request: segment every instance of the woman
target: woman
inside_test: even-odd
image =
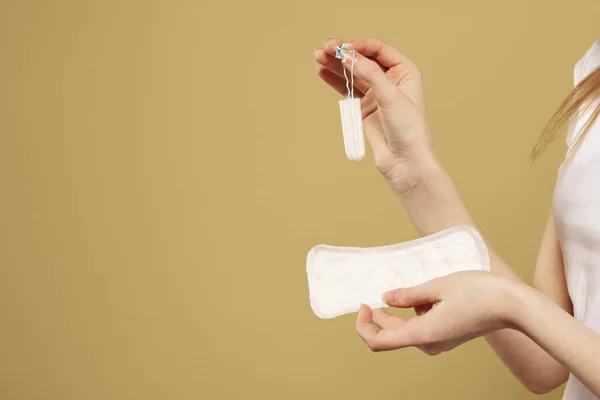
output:
[[[436,354],[483,335],[508,367],[529,390],[536,393],[548,392],[568,380],[564,399],[586,400],[600,397],[600,275],[600,122],[594,122],[599,111],[600,83],[600,39],[586,53],[575,68],[575,88],[549,123],[533,153],[537,156],[553,137],[557,128],[568,122],[570,126],[567,160],[561,168],[555,192],[553,210],[549,217],[539,253],[533,287],[526,285],[489,245],[493,273],[479,272],[456,273],[413,288],[393,290],[384,294],[385,302],[393,307],[416,308],[417,316],[408,320],[363,305],[357,317],[356,328],[362,338],[374,352],[414,346],[429,354]],[[421,235],[427,235],[460,224],[476,226],[450,177],[436,159],[427,121],[420,73],[413,62],[390,46],[376,39],[351,41],[349,46],[355,50],[355,93],[360,93],[365,134],[373,153],[376,166],[404,205]],[[335,49],[343,41],[331,39],[314,56],[320,64],[319,75],[329,85],[345,96],[346,88],[341,62],[334,57]],[[352,57],[346,57],[345,66],[351,66]]]

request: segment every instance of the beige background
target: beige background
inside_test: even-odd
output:
[[[381,245],[416,238],[402,207],[373,168],[370,158],[356,165],[345,160],[336,95],[317,79],[313,53],[327,37],[354,38],[373,36],[385,39],[414,59],[424,72],[430,115],[439,154],[488,237],[524,278],[530,278],[563,147],[563,137],[533,166],[527,156],[547,118],[572,86],[572,66],[596,38],[600,4],[595,1],[341,1],[54,1],[0,0],[0,399],[359,399],[379,397],[410,399],[526,399],[535,397],[522,388],[481,339],[433,359],[413,349],[382,354],[370,354],[353,330],[354,314],[322,322],[309,308],[305,269],[305,254],[314,244]],[[560,390],[544,398],[560,399]]]

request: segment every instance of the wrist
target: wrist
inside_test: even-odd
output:
[[[526,324],[529,320],[530,305],[534,304],[539,296],[544,297],[539,292],[530,286],[519,280],[511,278],[505,278],[505,291],[506,295],[501,306],[501,317],[504,323],[510,328],[525,332],[526,328]]]
[[[414,155],[398,163],[382,173],[387,183],[401,200],[411,196],[430,185],[445,173],[443,168],[437,159],[433,150],[428,148],[415,153]]]

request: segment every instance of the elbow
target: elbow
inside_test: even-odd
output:
[[[546,394],[550,392],[556,388],[545,384],[529,384],[525,385],[524,383],[525,388],[530,392],[537,395],[541,395]]]
[[[539,395],[546,394],[552,391],[557,388],[566,381],[568,375],[563,379],[562,375],[560,378],[556,377],[553,379],[548,379],[548,377],[543,377],[539,376],[520,379],[523,386],[531,393]]]

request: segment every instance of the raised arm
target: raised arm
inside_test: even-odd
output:
[[[372,150],[377,167],[403,204],[420,234],[427,235],[460,224],[476,225],[451,178],[435,157],[427,121],[420,73],[412,61],[388,45],[376,39],[368,39],[350,42],[351,47],[359,53],[355,58],[356,92],[362,99],[365,134]],[[549,391],[564,382],[568,375],[567,371],[536,343],[521,332],[506,329],[488,334],[486,339],[509,368],[529,390],[537,393]],[[570,304],[562,271],[562,261],[552,221],[550,217],[540,252],[535,282],[542,291],[569,312]],[[316,59],[322,66],[318,72],[324,81],[337,90],[344,94],[345,84],[340,62],[332,56],[336,53],[333,47],[343,42],[336,40],[328,40],[324,48],[315,54]],[[493,273],[513,279],[519,279],[517,275],[498,255],[488,242]],[[348,56],[347,67],[353,60]]]

